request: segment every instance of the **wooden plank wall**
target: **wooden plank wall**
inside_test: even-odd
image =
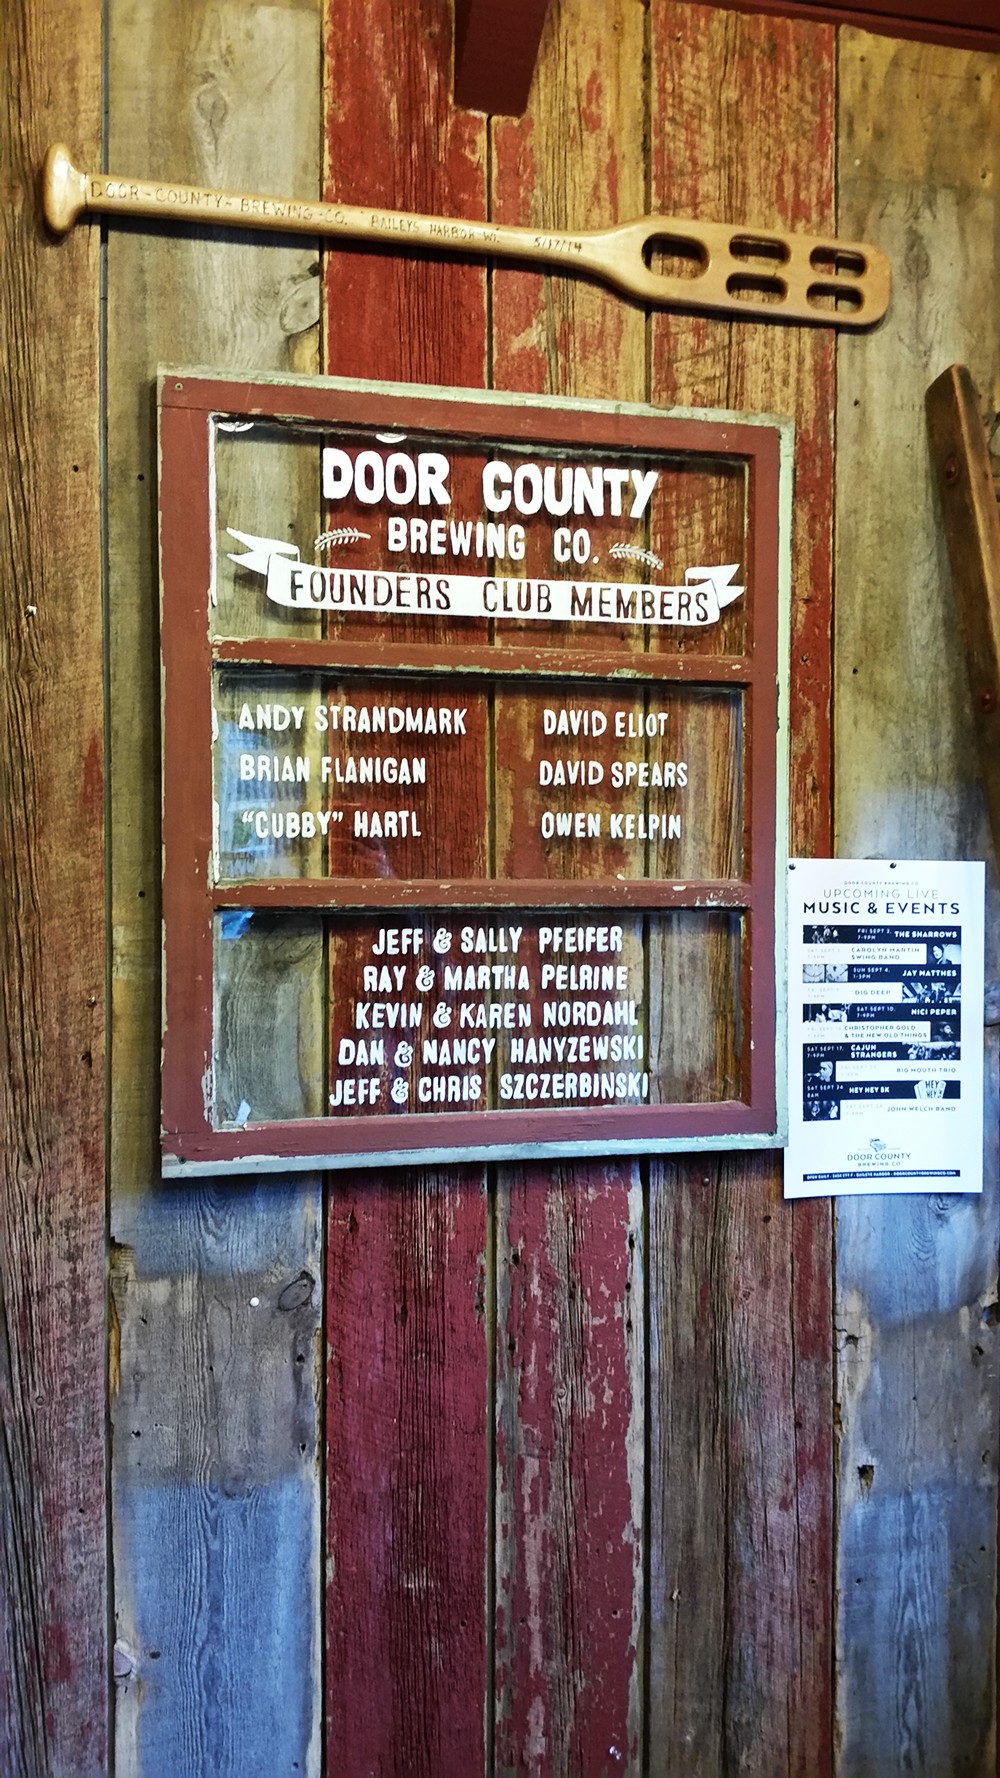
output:
[[[488,1770],[639,1773],[648,1759],[681,1776],[747,1764],[816,1778],[830,1769],[830,1532],[832,1519],[829,1214],[825,1205],[782,1211],[778,1168],[760,1160],[723,1166],[501,1168],[483,1207],[481,1182],[450,1181],[448,1268],[429,1272],[424,1222],[395,1197],[401,1181],[334,1188],[329,1229],[328,1292],[331,1586],[328,1595],[328,1752],[344,1771],[393,1773],[405,1746],[419,1771],[465,1772],[482,1726],[465,1698],[450,1742],[440,1734],[454,1706],[450,1663],[426,1660],[427,1627],[448,1618],[447,1585],[466,1606],[472,1529],[483,1524],[492,1566],[486,1597],[495,1668],[486,1724]],[[833,222],[833,31],[627,0],[600,9],[568,0],[550,13],[527,117],[493,122],[489,134],[448,102],[449,9],[443,0],[422,0],[418,15],[331,5],[328,15],[327,127],[329,192],[392,204],[572,227],[658,208],[756,216],[780,199],[788,226]],[[803,431],[809,516],[798,528],[796,627],[796,844],[826,845],[834,344],[826,334],[646,317],[595,287],[532,273],[382,259],[356,252],[327,258],[328,368],[361,376],[397,375],[589,396],[794,412]],[[496,1448],[465,1446],[454,1479],[464,1522],[454,1575],[426,1557],[438,1538],[439,1504],[421,1522],[409,1509],[416,1490],[443,1472],[445,1429],[430,1411],[402,1450],[393,1420],[401,1378],[420,1375],[431,1402],[489,1405]],[[384,1670],[386,1711],[361,1712],[342,1674]],[[492,1358],[477,1329],[483,1260],[495,1317]],[[406,1312],[411,1299],[452,1336],[432,1343]],[[422,1575],[420,1607],[397,1590],[400,1572]],[[780,98],[789,122],[784,136],[762,126]],[[468,1624],[468,1662],[482,1662],[479,1624]],[[718,67],[728,69],[731,87],[719,103]]]
[[[874,235],[892,256],[898,277],[891,315],[875,336],[840,346],[838,392],[836,733],[838,850],[845,856],[992,858],[989,829],[976,761],[963,654],[929,468],[923,409],[925,387],[952,362],[967,363],[988,407],[1000,366],[1000,317],[995,294],[1000,242],[1000,70],[996,57],[896,42],[844,28],[840,43],[840,227],[848,235]],[[983,1197],[845,1198],[838,1207],[836,1248],[839,1450],[837,1703],[843,1778],[875,1778],[896,1770],[983,1778],[995,1772],[998,1169],[996,1031],[988,1031],[986,1049],[988,1167]],[[987,978],[998,976],[996,868],[989,889]]]
[[[99,257],[97,240],[82,234],[61,254],[43,237],[34,202],[35,173],[47,142],[67,130],[91,159],[100,151],[100,19],[93,9],[67,34],[57,0],[15,0],[5,8],[0,93],[4,213],[0,393],[3,522],[0,526],[0,1371],[0,1771],[8,1778],[100,1778],[107,1751],[105,1485],[103,1437],[106,1403],[104,1245],[104,798],[99,419]]]

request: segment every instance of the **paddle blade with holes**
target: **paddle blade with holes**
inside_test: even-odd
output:
[[[420,215],[334,203],[320,203],[208,190],[168,181],[139,180],[113,174],[90,175],[75,168],[65,147],[54,145],[46,155],[42,176],[43,209],[50,229],[64,234],[85,211],[365,241],[406,250],[420,249],[540,263],[573,273],[583,272],[646,304],[765,319],[812,322],[857,329],[875,325],[887,311],[891,284],[890,263],[876,247],[861,243],[655,215],[608,229],[575,234]]]
[[[826,323],[849,328],[868,328],[882,319],[888,307],[892,275],[887,258],[872,245],[716,223],[696,223],[673,217],[650,217],[595,235],[578,237],[589,247],[592,242],[599,252],[599,277],[647,303],[766,318]]]

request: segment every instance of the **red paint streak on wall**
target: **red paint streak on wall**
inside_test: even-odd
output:
[[[104,787],[103,764],[103,750],[100,738],[95,735],[92,739],[87,751],[84,764],[82,790],[82,806],[85,813],[99,820],[103,813],[103,793]]]

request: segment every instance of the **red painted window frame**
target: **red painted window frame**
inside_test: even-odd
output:
[[[775,1146],[780,1140],[776,1063],[776,975],[778,831],[777,745],[760,738],[778,735],[780,657],[781,441],[777,425],[570,405],[512,404],[444,392],[361,387],[336,380],[239,382],[179,371],[161,375],[159,395],[163,709],[163,906],[164,962],[161,1144],[165,1174],[196,1174],[550,1154],[647,1152],[669,1147]],[[212,1115],[215,914],[226,908],[512,907],[585,905],[646,912],[697,905],[698,893],[721,885],[634,880],[467,884],[453,903],[435,896],[434,885],[319,879],[248,880],[216,886],[210,880],[212,845],[212,675],[221,662],[320,665],[391,668],[392,649],[317,642],[210,642],[209,615],[213,544],[210,503],[212,427],[218,417],[430,431],[472,441],[571,444],[742,460],[749,466],[747,531],[752,562],[752,647],[746,656],[634,656],[585,656],[637,683],[722,683],[746,688],[749,702],[748,813],[753,871],[737,886],[726,884],[716,909],[744,912],[750,926],[743,957],[750,978],[743,1044],[748,1099],[681,1104],[298,1119],[217,1128]],[[489,649],[427,650],[426,670],[481,664]],[[504,648],[502,668],[515,665],[517,650]],[[573,652],[574,671],[584,666],[582,650]],[[412,666],[418,646],[401,650]]]

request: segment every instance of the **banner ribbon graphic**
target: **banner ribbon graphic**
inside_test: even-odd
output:
[[[246,548],[228,556],[236,565],[265,577],[267,598],[283,607],[312,612],[334,610],[344,615],[392,613],[423,617],[450,616],[477,618],[539,619],[555,623],[586,622],[665,626],[700,627],[717,622],[723,609],[744,594],[745,586],[733,583],[740,564],[687,568],[683,585],[504,576],[486,577],[437,571],[396,571],[310,565],[302,561],[297,546],[228,529],[228,534]]]

